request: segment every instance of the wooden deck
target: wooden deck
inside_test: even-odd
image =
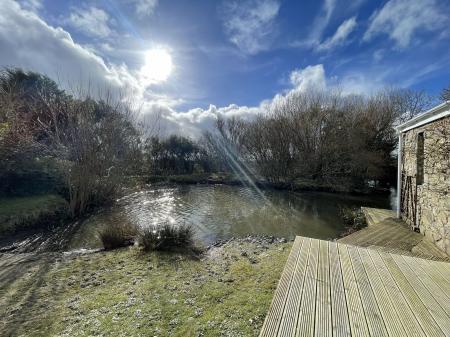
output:
[[[357,246],[371,248],[397,254],[413,256],[424,258],[450,262],[450,258],[430,241],[426,240],[424,236],[411,230],[409,226],[401,220],[396,218],[395,212],[389,210],[370,208],[362,208],[367,219],[368,227],[362,229],[354,233],[339,239],[337,242]]]
[[[342,337],[347,336],[420,336],[427,337],[450,336],[450,264],[445,262],[429,260],[340,243],[297,237],[294,243],[259,337],[292,336]]]

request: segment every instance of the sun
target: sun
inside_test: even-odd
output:
[[[167,50],[161,48],[157,48],[146,51],[145,56],[145,64],[141,69],[141,73],[146,82],[150,82],[150,83],[166,81],[170,75],[173,69],[172,57]]]

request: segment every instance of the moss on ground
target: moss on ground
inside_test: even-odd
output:
[[[5,289],[0,289],[5,295],[1,301],[0,318],[0,331],[5,331],[8,336],[200,336],[257,336],[261,327],[290,249],[291,243],[276,243],[272,244],[232,241],[220,247],[210,249],[205,257],[198,259],[177,254],[151,253],[145,254],[135,247],[74,257],[64,258],[52,264],[38,285],[32,287],[33,295],[25,300],[16,298],[22,289],[31,289],[24,283],[31,282],[36,283],[35,277],[30,275],[44,269],[30,263],[30,272],[16,280]],[[19,308],[16,303],[23,303]]]
[[[52,194],[48,194],[44,195],[30,196],[24,197],[2,198],[0,200],[0,236],[20,230],[43,225],[53,225],[59,222],[67,216],[67,202],[60,196]]]

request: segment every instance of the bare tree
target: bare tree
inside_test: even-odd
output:
[[[440,97],[441,100],[444,101],[450,101],[450,85],[448,86],[442,90]]]
[[[415,112],[421,110],[425,103],[420,100],[422,96],[388,91],[384,91],[370,97],[358,96],[344,96],[338,92],[307,91],[292,93],[273,103],[265,114],[261,114],[252,122],[233,123],[229,126],[225,120],[220,120],[218,127],[220,134],[234,144],[239,151],[239,157],[249,165],[256,167],[259,174],[269,181],[279,183],[287,183],[300,179],[305,179],[356,187],[365,187],[369,181],[374,182],[387,179],[395,164],[392,153],[395,148],[397,140],[393,127],[403,114],[401,109],[411,109]]]
[[[404,122],[425,111],[434,106],[437,102],[436,98],[430,95],[426,92],[424,90],[416,91],[409,89],[387,89],[385,92],[388,97],[392,102],[394,108],[398,116],[400,122]]]
[[[0,138],[0,153],[8,157],[9,170],[0,166],[0,174],[31,166],[19,163],[18,159],[31,163],[40,163],[48,160],[60,173],[65,183],[72,215],[81,215],[93,206],[106,203],[114,200],[123,178],[135,170],[141,154],[141,135],[134,122],[132,109],[125,101],[115,98],[106,92],[103,100],[94,100],[89,95],[85,96],[81,94],[74,98],[58,88],[55,82],[42,75],[17,69],[10,69],[3,72],[0,77],[0,115],[3,123]]]

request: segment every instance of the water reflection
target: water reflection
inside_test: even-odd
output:
[[[261,234],[288,237],[300,235],[323,239],[336,238],[344,229],[338,212],[341,206],[372,206],[390,208],[390,200],[388,196],[370,196],[360,197],[354,196],[311,192],[299,193],[271,190],[263,191],[263,196],[250,188],[214,185],[212,186],[187,186],[154,188],[132,193],[120,199],[113,208],[91,217],[81,227],[71,240],[69,248],[73,249],[100,246],[96,234],[99,227],[117,221],[130,221],[141,227],[166,223],[192,225],[196,230],[198,239],[206,243],[210,243],[218,239],[255,234]]]

